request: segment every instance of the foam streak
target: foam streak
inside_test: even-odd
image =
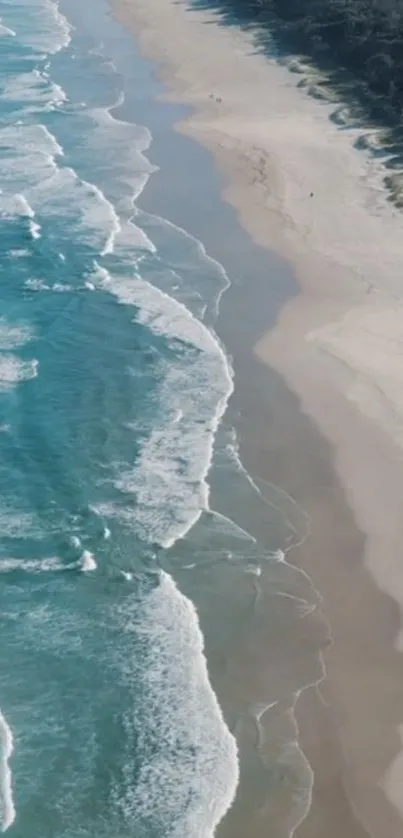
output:
[[[0,710],[0,829],[3,833],[11,826],[15,819],[16,814],[13,801],[12,790],[12,782],[11,771],[9,767],[9,761],[13,751],[13,739],[11,730]]]

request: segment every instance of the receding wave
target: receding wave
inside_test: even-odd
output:
[[[66,18],[60,11],[58,2],[54,0],[42,0],[42,2],[25,4],[23,15],[19,4],[7,3],[4,16],[1,25],[7,30],[6,34],[13,34],[21,45],[31,49],[35,53],[50,55],[57,53],[68,45],[71,39],[72,29]]]
[[[17,111],[21,111],[25,114],[33,112],[42,112],[60,107],[66,100],[66,95],[62,88],[50,80],[45,72],[35,69],[30,72],[20,74],[7,79],[2,90],[2,100],[15,104]]]
[[[238,781],[238,766],[236,742],[225,723],[215,695],[210,685],[203,649],[203,639],[194,605],[181,594],[170,576],[162,572],[159,583],[140,606],[137,599],[126,598],[118,614],[119,622],[125,632],[141,643],[142,656],[141,661],[136,657],[125,663],[126,680],[140,690],[140,700],[133,711],[128,711],[125,721],[127,739],[124,784],[115,790],[117,802],[127,822],[140,834],[163,834],[168,838],[183,838],[189,836],[212,838],[216,827],[233,801]],[[141,768],[136,770],[134,740],[142,756]]]
[[[149,283],[138,275],[130,279],[107,275],[99,270],[94,273],[94,283],[105,287],[123,303],[135,306],[138,310],[136,319],[149,327],[152,332],[178,344],[182,349],[167,361],[159,398],[160,409],[156,412],[154,425],[150,435],[143,445],[133,468],[119,474],[116,484],[122,493],[133,496],[133,524],[145,540],[158,543],[167,548],[184,535],[197,520],[208,504],[208,487],[206,479],[211,463],[215,433],[233,388],[231,369],[225,354],[214,334],[192,315],[186,307]]]

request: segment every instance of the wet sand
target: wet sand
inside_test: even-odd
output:
[[[236,397],[243,460],[252,473],[283,487],[307,510],[311,520],[310,536],[289,557],[305,570],[323,597],[322,612],[331,629],[332,643],[325,650],[327,678],[301,695],[296,706],[300,743],[315,773],[312,807],[297,832],[301,837],[397,838],[402,831],[400,739],[398,727],[403,721],[403,678],[400,631],[403,596],[403,575],[400,571],[403,424],[400,307],[402,217],[387,203],[378,162],[353,147],[360,129],[344,126],[342,132],[329,118],[335,105],[320,104],[297,88],[297,76],[256,51],[252,36],[219,25],[213,13],[191,9],[191,3],[162,0],[114,0],[116,13],[138,35],[143,51],[158,62],[169,85],[169,99],[193,105],[193,115],[178,127],[211,150],[226,181],[224,196],[236,209],[242,223],[257,243],[275,250],[292,263],[302,292],[285,305],[274,329],[262,335],[262,312],[267,305],[267,325],[270,321],[270,289],[261,288],[251,301],[246,282],[224,298],[219,332],[234,356],[237,379]],[[223,823],[222,835],[243,838],[262,834],[276,823],[263,808],[245,808]],[[294,394],[289,393],[270,367],[278,371]],[[254,358],[249,343],[252,337],[256,345]],[[243,330],[236,327],[242,310]]]

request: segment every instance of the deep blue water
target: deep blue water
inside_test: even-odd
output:
[[[219,425],[232,389],[232,367],[213,329],[221,296],[231,282],[222,267],[207,255],[201,243],[165,219],[138,211],[134,203],[154,171],[146,156],[152,137],[146,127],[117,119],[124,103],[122,77],[102,41],[72,26],[53,0],[0,0],[0,213],[0,627],[0,827],[13,838],[119,837],[156,838],[209,838],[233,798],[238,780],[237,748],[209,682],[197,614],[192,600],[192,569],[214,567],[214,574],[196,578],[218,648],[221,628],[231,623],[221,606],[209,613],[212,592],[234,585],[234,567],[261,572],[260,563],[277,554],[263,553],[246,531],[248,520],[266,518],[272,526],[272,549],[281,542],[277,517],[256,501],[248,517],[245,512],[254,488],[237,461],[232,427]],[[208,472],[213,462],[217,493],[222,495],[221,515],[209,512]],[[138,97],[149,95],[153,85],[139,60]]]

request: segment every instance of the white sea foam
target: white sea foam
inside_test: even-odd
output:
[[[12,354],[12,350],[18,349],[25,345],[34,337],[33,330],[26,323],[10,323],[4,316],[0,320],[0,392],[11,389],[20,382],[26,380],[33,378],[37,375],[38,363],[36,360],[23,360],[15,354]]]
[[[60,11],[58,3],[54,0],[24,0],[24,15],[21,14],[21,7],[12,0],[2,0],[2,6],[4,10],[6,23],[13,27],[16,38],[21,45],[26,46],[41,54],[55,54],[68,45],[71,39],[72,28],[66,18]]]
[[[95,150],[99,149],[103,153],[106,149],[106,137],[114,137],[111,154],[115,154],[115,148],[128,163],[135,163],[137,170],[140,160],[142,169],[149,174],[158,168],[149,162],[147,158],[141,155],[150,147],[152,136],[147,126],[141,126],[118,119],[110,112],[124,103],[124,95],[122,91],[117,102],[107,108],[92,108],[88,113],[99,126],[99,130],[92,131],[89,135],[88,141],[91,148]]]
[[[41,213],[48,218],[62,219],[66,236],[73,237],[80,241],[93,247],[104,255],[113,252],[115,236],[120,230],[119,219],[113,207],[99,188],[95,185],[79,179],[74,170],[68,167],[51,171],[50,176],[42,179],[34,185],[28,193],[30,201],[34,207],[41,207]]]
[[[202,352],[219,357],[226,368],[228,377],[228,365],[221,347],[215,335],[190,312],[183,303],[178,302],[163,291],[157,288],[136,273],[132,278],[112,276],[106,286],[122,303],[135,306],[138,310],[136,317],[137,322],[146,324],[153,333],[186,344]],[[93,277],[105,282],[106,276],[105,272],[99,272],[98,265]]]
[[[3,192],[0,196],[0,210],[3,216],[21,216],[29,219],[28,224],[31,235],[33,240],[40,238],[41,225],[34,220],[35,216],[35,212],[24,195],[17,194],[15,195],[5,195]]]
[[[15,37],[16,36],[16,32],[3,24],[1,17],[0,19],[0,37],[7,36]]]
[[[38,373],[38,361],[34,359],[33,360],[25,361],[14,355],[7,353],[0,353],[0,392],[12,389],[16,385],[21,382],[35,378]]]
[[[19,158],[23,158],[30,153],[53,156],[62,151],[56,140],[44,126],[40,124],[30,125],[24,125],[21,121],[17,121],[10,125],[6,125],[0,129],[0,147],[4,158],[1,165],[10,169],[10,179],[12,174],[11,169],[12,166],[14,172],[18,175],[18,166],[16,162]],[[4,181],[2,181],[2,192],[4,185]]]
[[[191,602],[182,595],[169,575],[162,572],[159,583],[140,606],[137,598],[126,598],[118,616],[123,629],[143,640],[141,660],[132,659],[131,668],[124,660],[125,676],[136,690],[141,690],[141,703],[133,715],[127,714],[127,761],[122,784],[117,791],[120,806],[129,825],[135,833],[140,824],[147,833],[163,832],[166,838],[183,838],[190,835],[199,838],[212,838],[216,827],[232,803],[238,783],[238,762],[236,742],[226,725],[214,692],[210,685],[197,613]],[[140,768],[134,764],[133,751],[144,755]]]
[[[49,291],[59,293],[67,293],[74,291],[73,286],[67,283],[56,283],[49,285],[42,280],[33,278],[25,281],[24,286],[28,289],[36,292]]]
[[[138,253],[137,258],[135,251],[146,251],[150,253],[156,253],[156,247],[144,231],[130,218],[126,221],[121,218],[120,223],[120,229],[115,238],[115,245],[120,257],[129,261],[131,265],[135,266],[141,261],[141,253]]]
[[[20,347],[32,340],[34,336],[33,328],[25,323],[17,324],[11,324],[4,317],[0,317],[0,350],[8,350]]]
[[[111,110],[123,102],[123,93],[119,102],[108,108],[95,108],[87,111],[93,122],[93,128],[88,131],[83,139],[83,149],[87,150],[88,159],[96,173],[96,178],[107,198],[119,213],[120,225],[115,231],[114,242],[119,249],[119,255],[133,261],[133,249],[137,248],[154,252],[155,248],[145,232],[135,224],[132,218],[134,202],[143,190],[151,173],[156,169],[143,153],[150,145],[151,135],[147,128],[117,119],[111,114]],[[108,175],[111,170],[115,171],[113,180]],[[104,253],[112,252],[112,248],[108,247]]]
[[[11,126],[4,126],[0,131],[0,175],[2,190],[0,197],[0,211],[11,214],[24,214],[33,219],[36,207],[34,197],[35,189],[39,184],[52,183],[52,178],[58,170],[55,157],[63,155],[63,150],[53,135],[42,125],[25,125],[15,124]]]
[[[82,572],[91,572],[97,569],[97,564],[94,555],[90,551],[84,550],[81,557],[80,562]]]
[[[96,570],[97,564],[93,554],[87,550],[83,550],[78,560],[70,562],[63,562],[59,557],[50,557],[42,559],[4,558],[0,558],[0,574],[7,574],[15,572],[21,572],[29,574],[34,574],[56,572],[62,572],[74,570],[80,570],[83,572],[90,572]]]
[[[28,280],[24,283],[25,287],[33,291],[43,291],[50,290],[50,286],[42,280],[34,278]]]
[[[182,348],[168,362],[160,392],[159,405],[151,434],[142,447],[134,468],[120,473],[115,485],[125,494],[133,495],[133,523],[143,539],[169,547],[179,538],[183,537],[207,507],[209,490],[206,479],[211,462],[215,434],[233,388],[231,369],[224,352],[214,334],[195,318],[185,307],[137,275],[131,279],[110,276],[99,270],[94,275],[94,282],[110,291],[123,303],[138,307],[137,320],[146,324],[155,334],[162,335]]]
[[[41,226],[35,220],[35,209],[39,209],[44,216],[62,218],[69,237],[74,234],[78,240],[90,245],[105,254],[113,253],[115,237],[120,230],[119,219],[116,212],[101,190],[95,185],[79,179],[76,173],[70,168],[59,169],[54,157],[63,155],[63,150],[54,137],[44,126],[14,126],[0,130],[0,147],[5,153],[0,164],[0,174],[4,191],[0,195],[0,210],[7,214],[29,216],[31,236],[35,239],[40,237]],[[24,187],[24,194],[15,192]]]
[[[49,290],[50,290],[57,293],[70,293],[74,290],[79,290],[78,289],[78,287],[74,289],[73,286],[67,283],[55,283],[51,286],[49,286]]]
[[[64,90],[58,85],[49,80],[46,74],[35,69],[30,72],[25,72],[12,76],[5,81],[2,90],[2,100],[15,103],[25,114],[37,111],[52,110],[62,105],[66,100],[66,95]]]
[[[41,279],[27,279],[24,283],[25,288],[29,288],[30,291],[52,291],[58,294],[66,294],[73,291],[73,290],[78,290],[77,286],[75,289],[67,282],[54,282],[53,285],[49,285]]]
[[[185,304],[199,320],[203,320],[208,307],[215,318],[218,314],[220,302],[223,294],[230,284],[226,271],[220,263],[208,254],[203,243],[185,230],[166,219],[136,209],[134,218],[147,229],[151,228],[152,233],[158,244],[162,233],[164,241],[168,229],[170,241],[177,243],[175,262],[167,272],[164,260],[161,276],[164,284],[159,286],[163,290]],[[186,274],[190,271],[199,270],[202,266],[203,286],[198,282],[183,282],[182,271]],[[172,279],[176,282],[174,286]]]
[[[269,554],[271,559],[278,562],[285,562],[286,558],[285,553],[281,548],[279,548],[275,550],[270,554]]]
[[[17,194],[10,197],[10,210],[14,206],[14,210],[13,214],[18,215],[25,216],[31,218],[35,217],[35,212],[23,194]]]
[[[121,257],[126,255],[132,264],[134,249],[153,251],[153,246],[144,232],[130,220],[133,200],[142,189],[152,168],[141,151],[150,144],[149,131],[114,119],[107,110],[98,109],[92,112],[95,129],[90,133],[95,145],[89,149],[89,162],[94,168],[96,152],[99,157],[100,174],[109,169],[104,160],[113,146],[114,152],[111,162],[116,177],[105,179],[113,193],[110,201],[100,186],[80,179],[72,168],[58,168],[56,159],[64,154],[63,149],[55,138],[44,125],[30,125],[20,120],[0,130],[0,174],[2,185],[0,200],[0,212],[12,215],[26,215],[29,219],[29,229],[34,240],[42,236],[41,225],[35,217],[37,211],[43,216],[63,219],[64,229],[79,241],[96,249],[103,255],[113,254],[117,238]],[[25,110],[32,104],[44,108],[55,107],[65,99],[64,90],[52,84],[46,73],[36,70],[21,74],[6,85],[4,93],[6,99],[21,102]],[[126,215],[121,222],[114,204],[119,203],[125,178],[129,184],[129,201]],[[119,153],[116,157],[116,143]]]
[[[94,108],[88,112],[95,124],[92,130],[88,132],[85,140],[89,152],[92,156],[97,155],[103,166],[103,171],[113,168],[116,173],[115,183],[120,191],[110,197],[117,205],[122,203],[122,192],[125,197],[129,197],[129,202],[126,206],[131,210],[134,202],[142,191],[151,174],[158,169],[153,165],[143,153],[149,148],[152,137],[147,127],[137,125],[115,118],[110,112],[116,107],[123,103],[123,93],[119,102],[108,108]],[[121,190],[125,183],[128,188]],[[113,184],[109,184],[109,188],[113,188]]]
[[[14,258],[24,258],[28,256],[29,256],[29,252],[27,249],[21,248],[17,248],[9,250],[9,255],[13,257]]]
[[[50,557],[50,558],[34,560],[28,559],[16,559],[12,558],[0,559],[0,574],[6,574],[17,571],[20,571],[28,573],[35,573],[61,571],[72,566],[64,564],[58,557]],[[76,562],[74,566],[77,566]]]
[[[11,826],[15,819],[16,814],[13,801],[12,790],[12,778],[9,763],[13,750],[13,739],[11,730],[0,710],[0,831],[4,832]]]
[[[41,225],[31,220],[29,225],[32,238],[34,240],[41,238]]]

